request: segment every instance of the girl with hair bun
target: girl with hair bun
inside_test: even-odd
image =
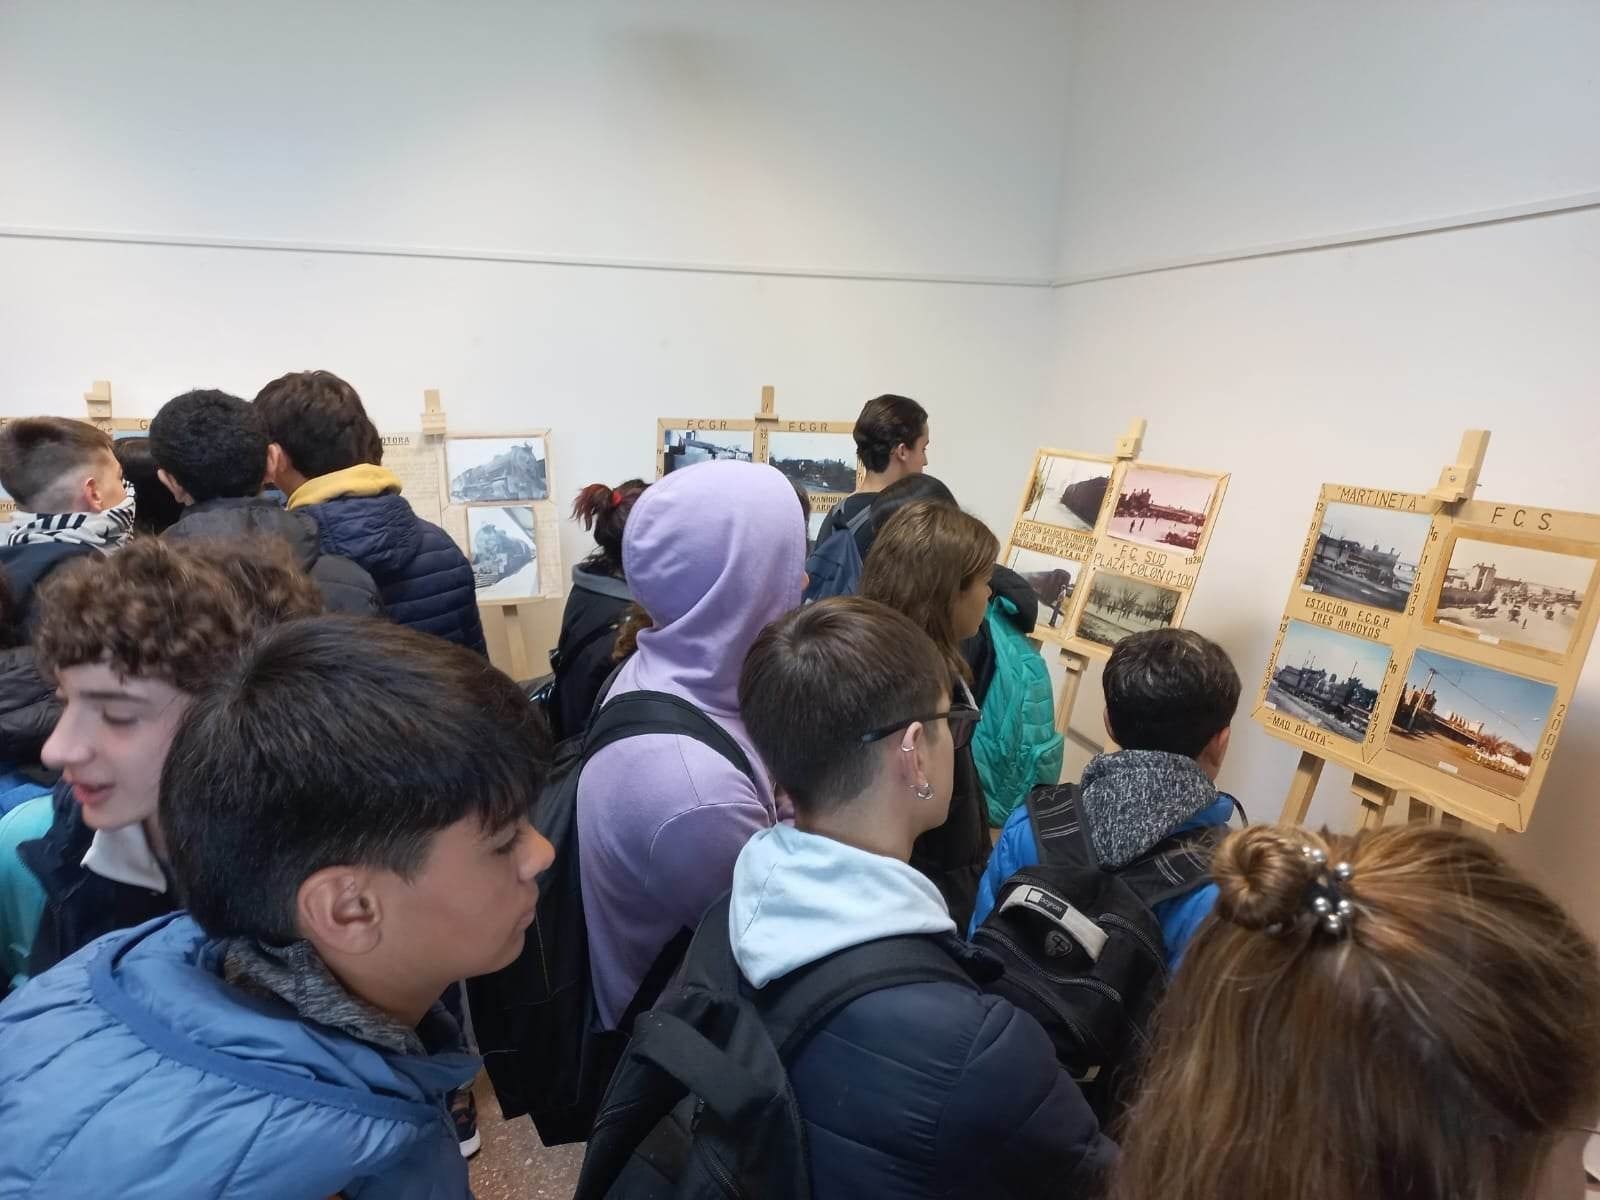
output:
[[[1143,1089],[1125,1122],[1113,1200],[1555,1200],[1585,1195],[1582,1152],[1600,1109],[1600,969],[1594,945],[1552,899],[1518,873],[1487,842],[1453,830],[1412,825],[1340,836],[1262,825],[1234,833],[1217,849],[1211,870],[1220,891],[1215,911],[1194,942],[1158,1016]]]
[[[622,554],[623,531],[634,504],[648,485],[641,479],[631,479],[615,487],[595,482],[581,489],[574,501],[571,515],[593,533],[597,549],[573,569],[572,586],[565,608],[557,645],[550,655],[556,682],[548,709],[558,740],[584,730],[597,696],[613,666],[613,651],[618,628],[633,601],[625,577]]]

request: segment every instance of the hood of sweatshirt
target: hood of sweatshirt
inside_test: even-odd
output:
[[[755,834],[741,851],[735,866],[729,914],[731,947],[742,974],[757,988],[840,950],[893,936],[954,934],[955,927],[937,887],[909,864],[781,824]]]
[[[1146,750],[1122,750],[1092,758],[1081,776],[1079,807],[1089,825],[1093,844],[1102,866],[1114,869],[1125,866],[1219,801],[1217,787],[1192,758],[1172,753]]]
[[[715,460],[675,471],[645,491],[634,505],[624,531],[623,556],[628,587],[654,624],[638,636],[638,650],[618,685],[629,690],[663,690],[686,697],[706,711],[730,717],[737,714],[737,682],[747,649],[765,626],[800,602],[806,549],[806,522],[789,481],[774,468],[761,464]]]

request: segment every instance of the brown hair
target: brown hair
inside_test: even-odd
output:
[[[637,649],[637,639],[640,633],[653,627],[653,620],[645,610],[636,602],[631,602],[623,610],[614,640],[611,660],[614,664],[621,662],[632,655]]]
[[[629,479],[615,488],[599,483],[590,484],[579,492],[573,503],[572,517],[592,531],[598,549],[582,566],[599,569],[623,579],[622,541],[625,524],[635,502],[648,485],[641,479]]]
[[[756,640],[745,659],[739,683],[739,711],[754,745],[771,771],[774,781],[801,812],[822,812],[855,798],[874,781],[880,748],[860,742],[865,733],[932,714],[948,684],[947,667],[935,645],[908,617],[881,603],[859,597],[837,597],[797,609],[769,625]]]
[[[878,472],[886,470],[895,449],[900,445],[913,446],[927,430],[928,413],[916,400],[894,394],[884,394],[867,401],[852,429],[859,459],[868,470]]]
[[[295,470],[310,479],[361,464],[382,464],[382,440],[354,387],[329,371],[317,370],[285,374],[262,388],[254,402],[266,424],[270,440],[279,445],[292,462]]]
[[[1528,1196],[1554,1141],[1573,1126],[1586,1124],[1600,1095],[1600,970],[1594,946],[1555,902],[1519,874],[1485,841],[1448,829],[1409,825],[1338,837],[1285,827],[1257,826],[1231,834],[1214,855],[1217,907],[1197,937],[1158,1016],[1147,1080],[1125,1123],[1122,1161],[1111,1193],[1116,1200],[1280,1200],[1514,1200]],[[1354,905],[1343,934],[1330,933],[1309,906],[1343,862],[1351,871],[1335,891]],[[1306,846],[1326,855],[1326,867],[1306,856]]]
[[[923,501],[902,507],[879,531],[868,554],[859,593],[902,612],[930,636],[943,655],[951,674],[970,681],[970,670],[961,655],[952,617],[957,593],[992,570],[999,550],[997,539],[980,520],[953,507],[933,501]]]
[[[0,484],[23,510],[45,511],[58,502],[49,492],[69,471],[80,470],[91,473],[98,468],[101,456],[113,456],[112,439],[98,428],[84,421],[51,416],[19,418],[7,421],[0,428]]]
[[[68,667],[104,662],[119,675],[161,679],[192,694],[232,663],[257,631],[292,617],[314,615],[322,610],[321,594],[279,539],[172,543],[143,537],[112,556],[89,555],[55,570],[40,590],[41,619],[34,639],[40,670],[48,677]]]

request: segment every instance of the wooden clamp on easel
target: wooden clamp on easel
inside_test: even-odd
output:
[[[1414,822],[1423,821],[1436,825],[1459,825],[1462,820],[1420,795],[1393,787],[1356,770],[1350,789],[1360,806],[1359,829],[1371,829],[1383,826],[1390,809],[1404,795],[1408,801],[1407,819]],[[1478,484],[1490,435],[1487,430],[1467,430],[1463,435],[1456,460],[1442,469],[1437,484],[1426,495],[1449,506],[1470,500]],[[1311,750],[1302,750],[1279,818],[1282,824],[1302,825],[1305,821],[1326,760]]]
[[[112,394],[110,381],[104,380],[95,380],[84,396],[88,421],[110,435],[113,428]]]
[[[1088,656],[1063,646],[1058,648],[1059,659],[1064,671],[1064,679],[1055,703],[1055,727],[1065,737],[1074,737],[1075,733],[1070,726],[1077,696],[1090,661]],[[1146,418],[1135,418],[1130,424],[1126,433],[1116,441],[1113,457],[1117,462],[1130,461],[1139,457],[1148,423]]]

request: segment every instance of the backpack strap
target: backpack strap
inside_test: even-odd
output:
[[[1210,881],[1212,856],[1217,846],[1230,832],[1228,825],[1217,825],[1175,834],[1165,839],[1140,858],[1114,873],[1128,884],[1144,903],[1152,908],[1166,901],[1188,893]]]
[[[716,751],[759,788],[754,770],[743,750],[726,730],[700,709],[682,698],[665,692],[632,691],[604,703],[593,720],[584,742],[583,756],[585,763],[607,746],[632,737],[653,734],[686,735]]]
[[[1030,789],[1025,799],[1028,815],[1041,865],[1093,867],[1098,863],[1086,822],[1082,818],[1077,807],[1078,784],[1064,783],[1055,786],[1043,785]]]
[[[873,504],[869,502],[862,506],[860,511],[845,523],[842,529],[852,535],[871,517]]]
[[[574,661],[590,646],[607,634],[614,634],[620,626],[620,618],[611,622],[601,624],[582,637],[579,641],[564,653],[559,646],[549,651],[549,660],[553,671],[558,677],[565,666],[569,666]]]

